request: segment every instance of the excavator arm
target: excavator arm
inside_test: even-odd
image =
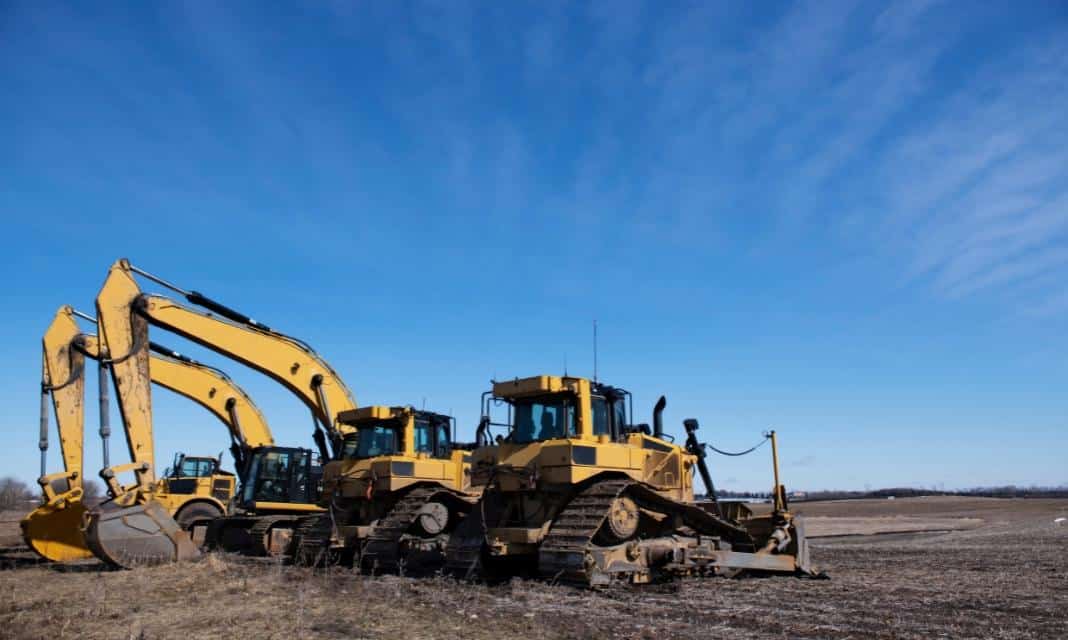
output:
[[[100,345],[96,336],[81,333],[74,316],[90,317],[65,306],[58,310],[43,338],[43,359],[41,434],[39,444],[42,453],[40,482],[44,495],[43,504],[23,520],[23,533],[28,545],[45,558],[56,561],[68,561],[92,556],[79,529],[85,510],[82,500],[85,358],[100,360]],[[192,400],[207,409],[227,427],[238,469],[243,470],[252,451],[258,448],[273,446],[274,440],[266,420],[248,395],[224,373],[157,344],[149,343],[149,358],[151,382]],[[46,456],[48,445],[48,411],[47,400],[50,395],[55,413],[64,462],[64,472],[47,475]],[[116,495],[134,491],[139,485],[122,489],[111,474],[109,488]]]
[[[124,259],[113,264],[96,300],[102,359],[109,365],[125,428],[125,433],[132,463],[102,470],[101,475],[109,484],[113,497],[89,514],[85,539],[96,556],[118,566],[179,560],[198,555],[195,549],[151,493],[154,485],[148,323],[169,330],[249,366],[277,380],[298,396],[310,409],[317,422],[316,441],[324,458],[328,457],[327,439],[337,452],[342,434],[353,430],[337,423],[336,414],[356,407],[352,394],[328,364],[306,345],[195,292],[187,292],[136,268]],[[191,310],[163,297],[144,295],[133,275],[137,273],[181,293],[189,302],[211,310],[215,314]],[[115,477],[118,473],[133,470],[138,482],[130,487],[120,487]]]
[[[41,474],[38,480],[43,496],[42,503],[19,522],[23,537],[28,546],[45,559],[62,562],[91,558],[92,554],[87,547],[80,528],[86,510],[83,501],[83,476],[84,389],[85,383],[84,354],[74,346],[80,332],[69,305],[58,310],[43,338],[43,367],[39,446],[41,453]],[[64,472],[47,474],[49,396],[55,414],[64,466]]]
[[[75,347],[75,341],[81,332],[73,317],[73,310],[67,305],[58,310],[43,338],[43,364],[40,449],[42,454],[41,465],[42,480],[46,474],[45,454],[48,448],[48,413],[47,400],[50,395],[55,415],[68,489],[80,488],[82,484],[84,415],[85,359],[83,353]],[[42,484],[47,498],[52,487],[50,481],[48,485]]]
[[[101,473],[116,499],[131,493],[150,494],[155,481],[152,415],[149,364],[148,323],[143,317],[132,312],[132,306],[140,292],[135,282],[114,277],[113,268],[96,300],[101,359],[108,364],[117,398],[131,461],[128,465],[104,469]],[[121,491],[116,479],[117,472],[134,470],[137,485]]]
[[[195,291],[186,291],[133,266],[123,258],[112,266],[96,303],[101,314],[102,334],[121,334],[115,345],[108,344],[113,353],[135,352],[141,341],[144,321],[193,341],[261,372],[279,382],[297,396],[311,411],[317,424],[316,438],[324,459],[331,457],[324,444],[327,438],[335,451],[342,436],[353,429],[336,421],[340,412],[356,408],[355,399],[338,374],[309,346],[298,340],[280,333]],[[213,313],[188,308],[166,297],[142,293],[134,277],[135,272],[179,293],[190,303],[208,309]],[[139,360],[132,358],[112,367],[121,377],[136,375]],[[128,394],[133,403],[147,402],[147,397],[136,388]]]

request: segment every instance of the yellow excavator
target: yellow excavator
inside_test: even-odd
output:
[[[313,435],[323,460],[331,460],[322,471],[326,488],[317,506],[302,505],[309,510],[330,512],[303,518],[295,535],[295,501],[272,500],[266,488],[278,488],[279,484],[257,485],[246,483],[242,490],[245,513],[215,520],[208,528],[207,541],[225,549],[275,553],[287,545],[292,534],[301,543],[288,545],[299,560],[320,556],[323,549],[331,548],[350,558],[366,542],[366,554],[381,567],[392,566],[402,547],[438,548],[472,501],[462,493],[466,485],[464,453],[451,443],[452,420],[443,415],[400,407],[368,407],[360,409],[339,375],[307,344],[281,333],[195,291],[188,291],[122,260],[113,264],[97,302],[102,317],[107,315],[126,337],[126,346],[137,343],[136,331],[147,324],[180,335],[277,380],[310,408],[316,426]],[[188,303],[207,310],[192,309],[166,297],[142,292],[134,276],[140,276],[181,295]],[[393,442],[377,451],[359,445],[364,432]],[[263,466],[305,470],[305,463],[264,458]],[[440,520],[440,531],[430,534],[429,516],[412,519],[415,514],[431,513]],[[429,529],[411,536],[423,521]],[[412,525],[398,535],[397,528],[406,522]],[[300,482],[293,482],[292,491],[301,492]]]
[[[43,368],[40,439],[43,503],[22,521],[24,539],[31,548],[44,558],[55,561],[71,561],[92,556],[80,529],[86,508],[82,502],[85,358],[99,359],[98,337],[81,333],[74,317],[78,315],[95,322],[94,318],[65,306],[58,310],[43,338]],[[249,397],[224,374],[152,343],[150,360],[152,382],[190,399],[207,408],[227,426],[231,439],[241,443],[241,447],[231,446],[236,457],[251,444],[261,445],[264,433],[269,444],[270,433],[262,416]],[[179,455],[172,470],[157,482],[154,490],[156,498],[186,530],[196,519],[220,516],[225,513],[234,493],[234,474],[220,470],[218,458]],[[52,398],[65,468],[64,472],[47,475],[48,423],[48,395]],[[106,444],[109,433],[106,397],[101,407],[101,434]],[[106,392],[106,372],[101,381]]]
[[[148,325],[182,336],[277,380],[310,408],[315,426],[313,436],[321,459],[329,459],[345,434],[356,430],[337,421],[335,412],[356,408],[350,391],[330,366],[307,345],[195,292],[185,291],[122,260],[113,264],[96,300],[102,334],[108,338],[111,352],[138,354],[148,342]],[[209,522],[205,517],[196,525],[206,527],[207,545],[262,554],[284,551],[299,516],[323,511],[316,503],[322,471],[312,452],[303,448],[269,446],[250,452],[245,467],[237,514]],[[128,382],[119,389],[120,406],[150,406],[146,370],[132,357],[113,359],[113,375]],[[143,293],[134,276],[141,276],[180,293],[190,303],[209,310],[192,309],[166,297]],[[118,525],[108,530],[94,530],[120,539],[125,533]],[[163,531],[153,530],[149,535],[158,538],[167,537]],[[150,433],[151,423],[139,427]]]
[[[476,498],[469,491],[470,445],[454,443],[455,421],[449,416],[406,406],[397,407],[372,406],[340,412],[338,421],[354,427],[357,432],[344,438],[339,456],[324,467],[323,504],[330,512],[303,520],[292,545],[295,562],[312,566],[327,561],[352,562],[358,552],[365,571],[393,571],[403,566],[417,570],[440,566],[447,538],[469,511]]]
[[[496,383],[483,397],[483,416],[476,439],[483,445],[472,454],[472,483],[485,488],[478,504],[450,538],[446,553],[447,567],[453,574],[491,578],[532,571],[547,579],[597,587],[615,582],[642,583],[689,575],[736,575],[742,572],[812,575],[802,520],[788,511],[785,491],[778,481],[776,442],[771,434],[775,463],[774,511],[757,517],[742,505],[718,502],[704,458],[704,447],[696,440],[697,420],[684,420],[687,436],[685,447],[677,444],[663,432],[661,414],[667,402],[662,396],[653,412],[653,428],[631,423],[630,394],[622,389],[582,378],[545,375]],[[693,475],[701,474],[710,500],[701,504],[694,501]],[[507,407],[507,421],[493,423],[491,407]],[[492,441],[489,431],[496,425],[508,432]]]

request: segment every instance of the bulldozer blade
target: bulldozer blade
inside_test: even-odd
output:
[[[198,558],[200,553],[187,533],[183,531],[163,506],[153,500],[131,506],[123,506],[110,499],[89,513],[85,533],[86,542],[96,557],[111,565],[122,568],[178,562]]]
[[[82,529],[83,520],[86,509],[81,500],[67,502],[60,506],[46,504],[38,507],[19,522],[24,540],[32,550],[44,559],[56,562],[69,562],[93,558],[93,554],[87,545]]]

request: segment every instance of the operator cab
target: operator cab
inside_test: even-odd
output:
[[[193,456],[187,456],[183,453],[176,454],[173,466],[164,473],[165,477],[172,478],[201,478],[210,477],[219,472],[219,462],[216,458]]]
[[[257,502],[302,503],[311,503],[317,499],[323,469],[311,450],[300,448],[278,447],[264,447],[253,452],[249,466],[246,482],[242,488],[242,501],[246,504]]]
[[[403,407],[368,407],[345,412],[339,415],[339,421],[356,427],[356,432],[345,436],[340,457],[346,460],[363,460],[383,456],[399,456],[424,454],[436,458],[448,458],[453,448],[451,437],[454,419],[446,415]],[[406,442],[410,436],[412,443]]]
[[[590,382],[590,414],[588,427],[582,425],[580,396],[569,384],[570,378],[541,377],[494,384],[494,390],[483,395],[482,423],[487,428],[495,426],[507,429],[507,435],[499,437],[501,441],[514,444],[524,444],[556,439],[576,438],[583,435],[606,436],[612,441],[621,441],[633,428],[629,422],[631,394],[623,389],[596,382]],[[492,420],[493,408],[506,406],[506,417],[503,422]]]

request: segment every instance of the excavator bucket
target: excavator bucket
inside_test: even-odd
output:
[[[93,554],[87,546],[82,529],[86,508],[81,501],[77,500],[62,505],[46,504],[37,507],[20,522],[23,537],[27,545],[42,558],[56,562],[68,562],[92,558]]]
[[[113,499],[102,503],[99,507],[88,514],[84,538],[95,556],[111,565],[122,568],[129,568],[190,560],[199,557],[200,553],[187,533],[183,531],[163,506],[154,500],[150,500],[130,506],[124,506]]]

